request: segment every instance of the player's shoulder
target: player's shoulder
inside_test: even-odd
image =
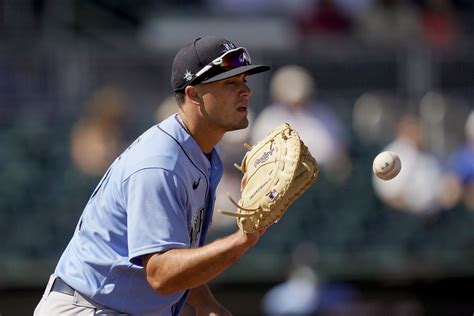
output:
[[[126,150],[123,155],[127,161],[126,165],[130,168],[134,169],[147,168],[158,168],[173,169],[178,162],[180,154],[180,147],[174,142],[160,132],[158,126],[154,126],[139,137]]]
[[[197,145],[190,136],[174,118],[175,117],[171,117],[161,123],[153,126],[146,131],[131,144],[123,154],[127,161],[126,166],[129,169],[127,173],[131,173],[140,169],[151,168],[159,168],[172,171],[178,171],[186,167],[186,165],[195,160],[195,156],[200,154],[200,150],[195,150]]]

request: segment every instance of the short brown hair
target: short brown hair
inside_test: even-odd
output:
[[[180,91],[175,92],[175,100],[178,106],[182,106],[184,104],[185,100],[185,94],[184,90],[180,90]]]

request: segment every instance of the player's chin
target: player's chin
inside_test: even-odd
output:
[[[249,121],[247,117],[243,117],[239,120],[237,120],[228,126],[227,131],[232,131],[244,129],[248,127],[249,125]]]

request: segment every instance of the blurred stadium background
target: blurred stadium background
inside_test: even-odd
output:
[[[99,178],[104,164],[143,131],[162,117],[170,91],[169,77],[172,58],[179,47],[200,35],[221,35],[248,48],[254,61],[272,66],[274,70],[288,64],[299,64],[315,77],[318,101],[326,103],[343,124],[348,156],[347,169],[333,173],[322,170],[319,181],[261,241],[249,254],[211,284],[217,298],[237,315],[263,315],[263,297],[272,287],[285,281],[295,262],[295,249],[302,249],[309,272],[303,275],[318,289],[319,315],[472,315],[474,311],[474,210],[471,191],[462,198],[454,199],[455,192],[443,190],[446,196],[427,210],[414,212],[384,201],[374,190],[371,169],[372,158],[395,138],[398,120],[407,113],[419,116],[424,130],[423,148],[439,161],[442,172],[449,171],[449,156],[465,141],[464,126],[474,103],[474,3],[466,0],[421,0],[417,1],[375,0],[195,0],[154,1],[98,0],[67,1],[51,0],[2,0],[0,4],[0,190],[0,312],[2,316],[31,314],[60,255],[69,240],[83,207]],[[256,116],[270,103],[271,72],[249,80],[254,91],[251,106]],[[227,233],[231,227],[224,226],[211,232],[211,239]],[[99,134],[86,134],[89,126],[98,126]],[[438,184],[427,183],[425,190],[438,191]]]

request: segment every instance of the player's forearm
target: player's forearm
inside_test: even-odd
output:
[[[258,237],[254,236],[246,236],[241,230],[224,238],[215,241],[203,247],[191,249],[173,249],[161,254],[157,254],[145,259],[144,264],[146,271],[148,281],[152,287],[162,295],[168,295],[182,290],[195,288],[206,283],[218,275],[235,262],[250,248],[255,244]]]

